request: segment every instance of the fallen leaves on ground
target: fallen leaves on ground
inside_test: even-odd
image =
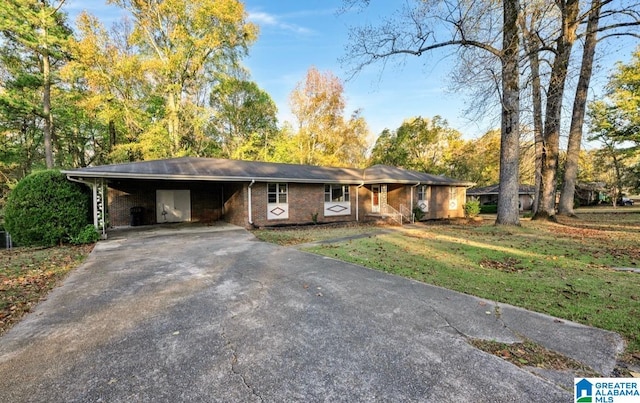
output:
[[[40,301],[46,298],[47,293],[58,284],[66,276],[68,272],[79,264],[92,250],[93,245],[84,245],[82,246],[67,246],[44,249],[26,248],[17,248],[7,251],[0,251],[0,335],[5,332],[31,310]]]
[[[520,272],[525,269],[518,265],[522,262],[518,259],[510,257],[505,257],[502,261],[489,259],[490,258],[483,258],[479,263],[481,267],[486,268],[498,270],[505,272],[512,272],[510,273]]]
[[[476,339],[471,339],[470,344],[479,349],[502,358],[517,366],[522,367],[526,366],[561,371],[572,371],[580,376],[601,376],[599,374],[587,366],[577,361],[556,352],[550,350],[538,344],[531,341],[510,344],[493,341]]]

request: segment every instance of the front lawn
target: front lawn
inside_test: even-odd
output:
[[[355,232],[353,225],[345,231],[339,228],[310,227],[302,232],[298,229],[256,230],[255,235],[262,239],[287,244],[323,239],[340,238],[341,241],[306,247],[308,251],[477,296],[518,306],[584,324],[614,331],[622,335],[627,341],[627,359],[640,358],[640,273],[616,271],[612,268],[640,268],[640,210],[620,208],[616,210],[582,210],[577,219],[563,218],[557,223],[523,220],[521,227],[498,227],[490,220],[477,224],[462,222],[432,222],[376,234],[376,227],[362,226],[359,234],[371,232],[371,236],[343,239]]]
[[[89,254],[94,245],[85,245],[81,246],[67,246],[47,248],[18,248],[0,251],[0,336],[27,313],[40,301],[46,298],[49,291],[54,287]]]

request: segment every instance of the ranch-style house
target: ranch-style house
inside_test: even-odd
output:
[[[382,165],[377,165],[364,169],[330,167],[222,159],[185,157],[169,159],[98,166],[63,171],[69,180],[84,183],[93,190],[94,224],[100,229],[133,225],[147,225],[174,222],[194,222],[209,223],[221,220],[243,227],[259,227],[302,224],[377,220],[385,218],[401,221],[413,218],[414,208],[421,209],[424,219],[431,219],[463,217],[466,189],[474,184],[441,176]]]

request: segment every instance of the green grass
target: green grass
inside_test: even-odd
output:
[[[621,208],[617,211],[599,210],[586,210],[576,219],[563,219],[558,223],[523,220],[521,227],[500,227],[487,220],[480,224],[456,224],[428,223],[415,229],[397,227],[395,231],[311,247],[304,249],[312,252],[473,295],[522,307],[584,324],[618,332],[626,339],[629,356],[640,353],[640,273],[613,271],[613,267],[640,267],[640,210]],[[346,235],[338,228],[314,229],[300,238],[298,231],[279,230],[278,243],[294,244],[302,237],[305,243],[313,240],[313,234],[320,239],[342,238]],[[372,227],[362,227],[360,233],[372,232]],[[265,239],[265,231],[256,231],[258,238]],[[354,236],[354,228],[350,228],[349,233]]]
[[[253,231],[263,241],[277,244],[285,246],[296,245],[311,242],[344,237],[356,236],[363,233],[363,231],[376,232],[381,229],[373,225],[365,224],[355,224],[350,223],[346,224],[331,224],[267,228]]]

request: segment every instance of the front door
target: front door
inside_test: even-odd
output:
[[[372,193],[372,213],[380,213],[380,185],[372,185],[371,189]]]
[[[157,205],[156,209],[157,223],[178,222],[186,222],[191,221],[190,190],[157,190],[156,195]]]

